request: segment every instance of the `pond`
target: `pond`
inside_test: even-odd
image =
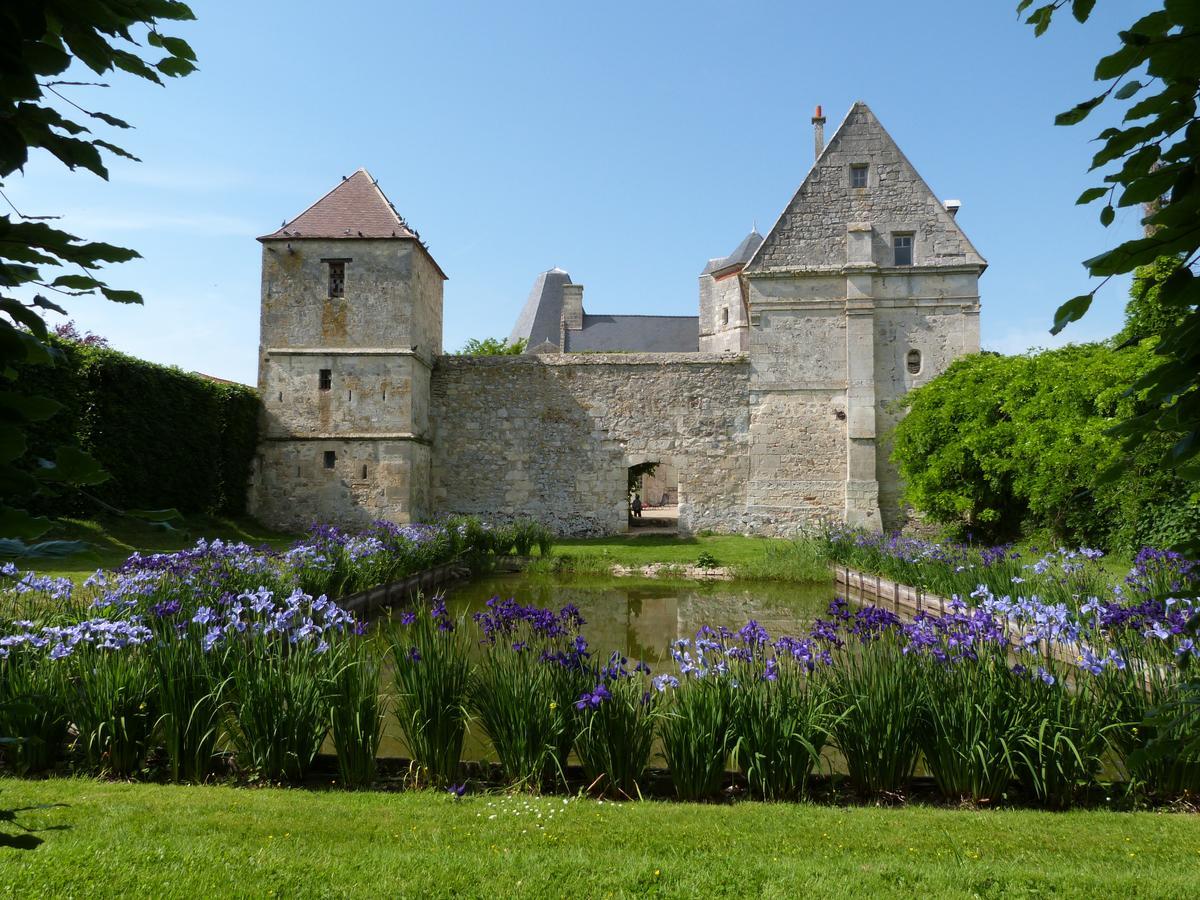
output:
[[[518,574],[481,577],[456,586],[445,594],[450,610],[467,616],[484,608],[488,599],[495,597],[556,609],[573,602],[586,620],[583,632],[596,657],[606,657],[612,650],[619,650],[632,661],[644,660],[655,673],[674,670],[669,648],[676,639],[692,637],[701,626],[738,628],[754,618],[773,635],[796,634],[806,630],[813,619],[824,614],[833,595],[833,583],[789,584],[774,582],[702,582],[585,576],[529,576]],[[393,715],[389,717],[380,756],[401,757],[406,755]],[[487,758],[491,755],[481,735],[469,734],[463,757],[469,759]]]

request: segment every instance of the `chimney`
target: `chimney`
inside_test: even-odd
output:
[[[815,109],[815,113],[811,121],[814,127],[815,156],[814,159],[819,158],[824,148],[824,127],[826,120],[822,112],[822,108],[819,104]]]
[[[582,300],[584,285],[570,283],[563,285],[562,318],[565,328],[572,330],[580,330],[583,326],[583,311]]]
[[[952,218],[956,217],[957,213],[961,207],[961,201],[957,199],[948,199],[943,202],[944,207]]]

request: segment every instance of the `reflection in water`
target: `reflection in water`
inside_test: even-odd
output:
[[[467,616],[482,609],[492,596],[553,609],[574,602],[586,621],[583,631],[596,659],[603,660],[614,650],[619,650],[631,660],[644,660],[655,673],[673,670],[669,647],[677,638],[691,638],[702,625],[737,629],[753,618],[774,636],[803,633],[814,618],[825,613],[833,593],[832,583],[793,585],[751,582],[718,582],[706,583],[596,577],[528,576],[516,575],[484,577],[459,586],[447,592],[447,603],[453,612]],[[394,715],[388,715],[379,755],[386,757],[405,757],[407,753]],[[467,734],[463,753],[466,760],[495,759],[488,743],[474,722]],[[390,673],[385,676],[384,690],[392,690]]]
[[[583,632],[596,656],[602,658],[613,650],[619,650],[632,660],[644,660],[656,671],[670,667],[670,646],[677,638],[691,638],[702,625],[737,629],[753,618],[775,636],[802,632],[815,617],[824,613],[832,596],[831,584],[786,585],[777,583],[733,582],[696,583],[629,579],[509,575],[479,579],[452,590],[446,597],[451,609],[468,614],[480,610],[491,596],[554,609],[574,602],[587,622]]]

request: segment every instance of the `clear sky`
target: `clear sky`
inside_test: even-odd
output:
[[[131,354],[253,384],[256,376],[260,246],[253,238],[276,229],[361,165],[370,170],[401,214],[417,228],[446,273],[444,343],[452,351],[470,337],[507,336],[537,273],[558,265],[584,285],[589,312],[696,314],[698,274],[708,259],[730,252],[755,223],[766,232],[813,163],[812,108],[824,105],[830,135],[855,99],[865,100],[940,198],[962,199],[958,221],[991,265],[981,280],[983,346],[1011,352],[1057,343],[1046,333],[1056,304],[1091,287],[1079,262],[1138,231],[1139,210],[1120,211],[1109,230],[1098,225],[1095,208],[1073,206],[1080,191],[1099,182],[1086,172],[1104,116],[1069,129],[1053,126],[1053,115],[1098,92],[1090,79],[1096,60],[1117,46],[1115,34],[1152,6],[1149,0],[1101,0],[1090,23],[1081,27],[1065,12],[1042,39],[1015,18],[1015,0],[861,0],[853,4],[798,2],[521,3],[268,0],[240,3],[196,1],[198,21],[172,29],[194,45],[201,71],[161,88],[111,73],[111,89],[77,88],[73,99],[134,122],[138,130],[113,136],[145,162],[114,161],[109,184],[38,155],[3,188],[24,214],[62,214],[68,231],[137,248],[145,258],[107,271],[110,284],[143,292],[145,307],[122,307],[94,298],[69,302],[75,322]],[[1076,341],[1108,336],[1119,328],[1128,282],[1105,287],[1091,313],[1063,336]]]

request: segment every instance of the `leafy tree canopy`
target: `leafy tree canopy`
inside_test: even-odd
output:
[[[1148,400],[1142,412],[1118,426],[1127,450],[1133,451],[1153,433],[1171,435],[1163,461],[1192,479],[1200,475],[1200,281],[1194,272],[1200,255],[1200,121],[1197,117],[1197,95],[1200,90],[1200,4],[1194,0],[1163,0],[1162,7],[1140,18],[1118,34],[1119,47],[1099,60],[1093,75],[1106,89],[1056,117],[1057,125],[1077,125],[1104,102],[1123,105],[1122,125],[1101,130],[1091,168],[1103,183],[1083,192],[1078,203],[1103,203],[1098,217],[1106,227],[1114,221],[1116,208],[1150,204],[1143,220],[1146,235],[1121,243],[1084,263],[1091,274],[1106,279],[1152,265],[1162,257],[1178,259],[1180,264],[1163,280],[1139,279],[1141,291],[1157,284],[1160,338],[1154,347],[1154,364],[1140,374],[1130,391]],[[1021,0],[1016,9],[1041,36],[1059,11],[1067,7],[1079,23],[1088,20],[1097,0],[1055,0],[1034,7],[1034,0]],[[1096,289],[1065,302],[1057,311],[1052,332],[1057,333],[1087,312]],[[1116,465],[1110,477],[1120,477]]]
[[[86,108],[77,98],[81,88],[107,87],[101,82],[77,79],[85,68],[100,77],[118,71],[162,85],[164,77],[182,77],[195,69],[195,55],[185,40],[162,33],[160,23],[194,19],[189,6],[174,0],[8,0],[0,6],[0,200],[9,203],[3,192],[4,179],[23,169],[33,151],[45,151],[72,170],[83,168],[107,180],[106,156],[136,157],[92,129],[129,129],[130,124],[108,113]],[[98,294],[114,302],[141,303],[137,292],[112,288],[98,276],[101,266],[137,258],[135,250],[83,239],[49,224],[56,217],[25,214],[10,205],[0,219],[0,497],[8,498],[55,486],[98,483],[108,477],[94,460],[70,445],[57,448],[54,459],[21,465],[27,450],[26,426],[50,418],[61,405],[47,398],[22,393],[15,382],[20,364],[52,364],[56,358],[42,316],[46,311],[66,312],[59,298]],[[51,522],[0,501],[0,537],[31,540],[45,533]]]
[[[489,337],[482,339],[471,339],[467,341],[457,355],[470,356],[492,356],[521,355],[526,348],[528,342],[524,339],[518,339],[510,344],[507,339],[501,339]]]

